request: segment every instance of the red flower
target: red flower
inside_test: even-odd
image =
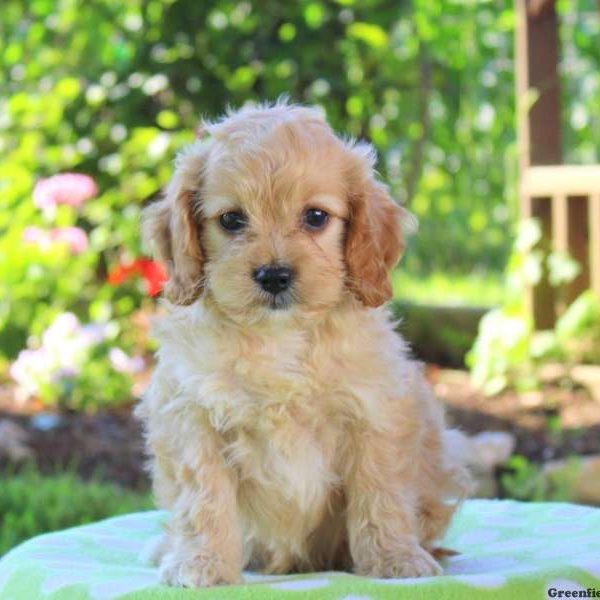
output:
[[[146,293],[151,296],[156,296],[161,292],[162,288],[168,277],[162,265],[148,258],[139,258],[128,264],[120,264],[109,272],[108,283],[114,286],[121,284],[128,279],[135,276],[139,276],[144,279],[146,286]]]

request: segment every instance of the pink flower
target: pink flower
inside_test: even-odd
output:
[[[23,238],[26,243],[37,245],[42,251],[47,251],[53,244],[58,243],[66,244],[73,255],[84,252],[88,247],[88,240],[86,232],[82,229],[78,227],[73,227],[55,228],[51,230],[46,230],[35,226],[31,226],[24,229]]]
[[[30,226],[25,228],[23,235],[24,241],[29,244],[33,244],[43,249],[48,249],[52,244],[52,240],[50,232],[42,228],[35,226]]]
[[[72,254],[78,254],[84,252],[88,247],[88,240],[86,232],[82,229],[78,227],[66,227],[62,228],[56,228],[51,231],[51,237],[53,241],[67,244]]]
[[[93,179],[86,175],[74,173],[59,174],[45,179],[38,180],[33,192],[33,198],[35,205],[45,211],[52,210],[57,204],[66,204],[76,207],[80,207],[83,203],[96,195],[98,190],[96,185]]]

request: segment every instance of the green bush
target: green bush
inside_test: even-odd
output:
[[[524,501],[540,502],[544,501],[563,502],[574,501],[574,487],[581,471],[581,462],[577,456],[569,457],[561,467],[549,472],[545,471],[540,465],[531,462],[524,456],[517,454],[511,457],[504,467],[504,471],[501,475],[500,480],[503,497]]]
[[[168,179],[176,150],[191,140],[200,116],[215,117],[228,106],[289,95],[291,100],[319,104],[338,131],[371,139],[382,155],[379,167],[397,196],[408,201],[423,223],[407,265],[418,271],[433,264],[440,270],[456,272],[502,267],[508,247],[505,231],[512,211],[489,209],[505,203],[504,178],[514,152],[512,43],[513,13],[511,0],[482,3],[371,0],[367,2],[303,0],[295,3],[176,0],[133,0],[124,4],[119,0],[75,0],[71,2],[4,0],[2,7],[0,55],[0,135],[0,352],[12,360],[31,334],[39,336],[62,311],[73,311],[82,322],[126,318],[144,299],[137,285],[106,286],[106,274],[119,264],[140,256],[139,215],[143,203],[157,194]],[[56,214],[45,214],[30,201],[37,180],[66,170],[89,174],[97,184],[98,195],[77,209],[62,205]],[[23,242],[27,227],[78,227],[88,235],[88,249],[75,257],[63,248],[39,248]],[[486,85],[473,83],[482,76]]]
[[[3,472],[0,476],[0,555],[4,553],[17,544],[35,535],[91,522],[118,514],[143,510],[151,508],[151,501],[147,495],[126,491],[114,485],[96,481],[84,482],[72,473],[44,476],[31,467],[24,470],[17,474]]]
[[[502,304],[485,315],[480,322],[478,335],[467,357],[474,384],[492,396],[510,386],[522,391],[534,389],[540,387],[539,368],[549,360],[560,362],[568,366],[580,363],[600,364],[600,298],[590,290],[583,293],[560,315],[553,330],[535,331],[532,317],[525,302],[526,287],[538,284],[545,270],[548,274],[549,283],[560,291],[560,286],[571,281],[579,273],[579,265],[566,254],[554,252],[545,257],[539,246],[542,236],[541,228],[536,220],[522,222],[506,272],[506,288]]]

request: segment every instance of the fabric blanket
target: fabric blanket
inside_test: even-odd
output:
[[[245,573],[245,585],[194,590],[170,588],[159,584],[156,569],[141,562],[140,554],[151,539],[159,534],[166,513],[156,511],[126,515],[56,533],[45,534],[25,542],[0,559],[0,600],[34,600],[40,598],[79,600],[116,598],[131,600],[178,599],[293,600],[297,598],[364,600],[372,598],[415,599],[443,599],[498,598],[509,600],[518,598],[579,597],[588,589],[600,595],[600,509],[559,503],[520,503],[512,501],[471,500],[465,503],[444,540],[444,547],[456,550],[461,554],[444,559],[445,576],[417,579],[372,579],[339,572],[322,572],[304,575],[274,576]]]

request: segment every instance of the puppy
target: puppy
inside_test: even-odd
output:
[[[160,344],[157,368],[137,413],[145,425],[157,503],[170,511],[170,520],[158,553],[162,581],[177,586],[209,586],[242,582],[241,571],[247,567],[273,574],[339,568],[374,577],[420,577],[442,573],[432,554],[468,484],[464,469],[449,447],[441,410],[424,381],[420,368],[411,360],[384,304],[393,296],[389,275],[404,250],[404,231],[412,217],[390,199],[387,188],[374,175],[375,155],[371,145],[338,139],[316,109],[280,104],[268,107],[247,108],[204,126],[207,134],[179,154],[165,198],[146,209],[144,233],[168,271],[166,314],[157,321],[154,332]]]

